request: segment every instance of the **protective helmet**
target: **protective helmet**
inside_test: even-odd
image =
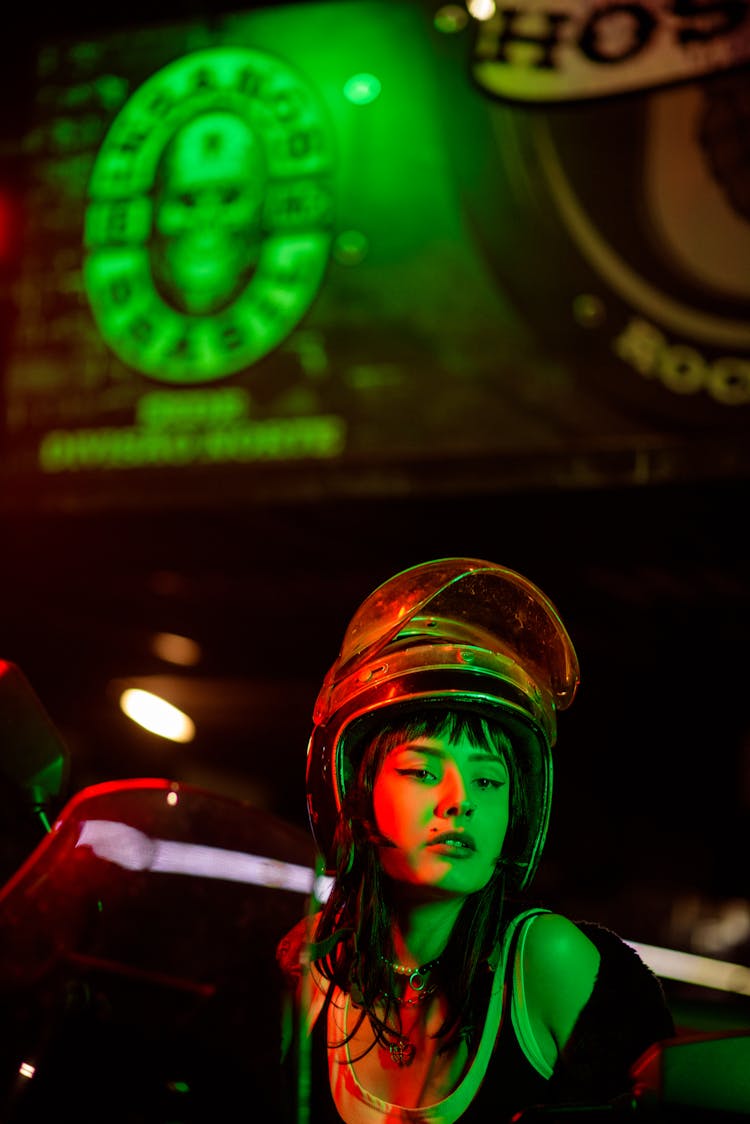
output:
[[[556,712],[571,705],[580,678],[574,647],[554,606],[539,588],[516,572],[488,561],[461,557],[432,560],[396,574],[373,591],[352,616],[338,656],[325,677],[314,708],[314,725],[308,746],[306,784],[310,828],[330,874],[334,872],[334,831],[347,785],[355,774],[366,744],[384,722],[404,713],[433,706],[474,712],[499,723],[507,731],[526,787],[529,810],[528,832],[512,858],[518,872],[515,889],[527,885],[535,872],[547,833],[552,781],[551,749],[556,739]]]

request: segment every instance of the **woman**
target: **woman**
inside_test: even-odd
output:
[[[375,590],[354,615],[316,704],[306,771],[311,828],[334,884],[322,908],[280,943],[279,960],[295,1002],[285,1044],[286,1063],[293,1075],[296,1119],[367,1124],[410,1118],[430,1124],[509,1119],[529,1105],[608,1103],[629,1092],[628,1068],[650,1044],[675,1032],[659,983],[631,949],[610,931],[541,909],[522,909],[522,895],[536,869],[547,832],[557,711],[571,704],[579,681],[576,654],[558,614],[545,594],[520,574],[481,559],[447,558],[422,564],[397,575]]]

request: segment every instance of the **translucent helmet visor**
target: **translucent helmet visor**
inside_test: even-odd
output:
[[[349,778],[354,774],[366,740],[364,733],[389,716],[385,711],[441,706],[479,712],[504,724],[524,761],[524,774],[530,787],[531,824],[522,859],[527,871],[523,884],[532,876],[546,835],[551,789],[551,748],[556,740],[556,711],[570,706],[578,686],[579,668],[573,645],[554,605],[538,587],[515,571],[479,559],[445,558],[424,563],[397,574],[373,591],[357,609],[346,631],[339,654],[325,678],[314,707],[314,726],[308,749],[307,774],[308,810],[313,834],[331,869],[333,831]]]

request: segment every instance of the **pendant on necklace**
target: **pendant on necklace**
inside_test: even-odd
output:
[[[414,1058],[416,1053],[416,1047],[410,1042],[404,1039],[400,1039],[394,1043],[388,1045],[389,1054],[394,1062],[400,1067],[404,1067],[410,1065]]]

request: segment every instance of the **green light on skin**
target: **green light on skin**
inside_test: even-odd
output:
[[[365,72],[352,75],[345,84],[343,91],[346,98],[354,105],[368,105],[377,99],[381,92],[381,83],[375,75]]]

